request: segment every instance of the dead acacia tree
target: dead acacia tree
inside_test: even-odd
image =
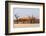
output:
[[[18,25],[18,17],[19,17],[16,13],[15,15],[17,23]]]

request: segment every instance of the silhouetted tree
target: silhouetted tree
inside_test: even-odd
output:
[[[16,13],[15,15],[17,23],[18,25],[18,17],[19,17]]]

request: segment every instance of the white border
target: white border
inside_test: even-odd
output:
[[[38,5],[28,4],[21,4],[17,3],[15,4],[9,3],[9,18],[10,22],[9,26],[10,24],[9,29],[9,33],[18,32],[22,32],[29,31],[33,32],[34,31],[42,31],[43,29],[43,22],[42,24],[43,20],[43,6],[42,5]],[[38,27],[34,27],[22,28],[13,28],[13,8],[40,8],[40,26]]]

